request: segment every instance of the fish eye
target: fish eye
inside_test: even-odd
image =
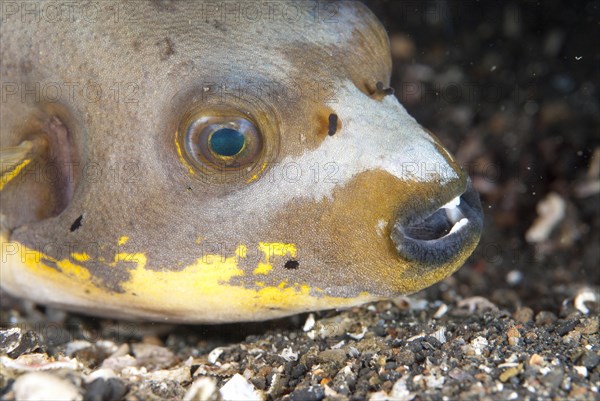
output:
[[[202,165],[224,169],[238,169],[248,166],[257,161],[261,153],[263,142],[262,135],[254,122],[244,117],[230,116],[199,116],[189,123],[185,136],[185,147],[189,156]]]
[[[237,130],[229,128],[222,128],[214,132],[213,132],[209,139],[209,144],[210,150],[218,156],[222,156],[229,157],[234,156],[242,150],[246,141],[243,133]]]
[[[200,181],[209,190],[224,194],[259,181],[279,159],[279,153],[281,142],[281,123],[278,112],[271,104],[255,99],[250,100],[240,99],[225,104],[219,101],[204,100],[196,99],[195,90],[190,94],[185,92],[178,101],[173,113],[178,122],[174,134],[175,143],[170,156],[179,158],[178,171]]]

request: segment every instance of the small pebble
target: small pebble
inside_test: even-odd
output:
[[[399,364],[404,365],[410,366],[411,365],[415,362],[415,356],[413,352],[407,349],[403,350],[397,355],[396,360]]]
[[[581,334],[582,335],[580,331],[575,329],[571,331],[567,334],[562,337],[562,342],[566,344],[575,344],[579,342],[581,338]]]
[[[507,274],[506,279],[507,283],[513,286],[517,285],[518,284],[522,281],[523,277],[523,273],[521,271],[517,270],[512,270]]]
[[[507,337],[509,345],[514,346],[518,345],[520,341],[521,336],[519,330],[514,326],[507,331]]]
[[[118,401],[122,399],[127,392],[127,386],[120,380],[116,378],[102,379],[104,378],[98,378],[87,385],[84,401]]]
[[[175,363],[176,359],[173,353],[168,349],[164,347],[151,344],[141,343],[136,343],[132,345],[132,351],[137,360],[137,364],[141,366],[145,366],[149,369],[160,369],[168,367]]]
[[[227,381],[223,387],[219,391],[224,401],[253,400],[264,400],[264,395],[257,390],[249,381],[239,374],[235,374],[232,378]]]
[[[534,313],[532,309],[528,307],[521,307],[513,314],[513,318],[518,322],[522,323],[526,323],[532,321],[534,316]]]
[[[544,362],[544,358],[537,354],[533,354],[530,358],[529,360],[529,364],[532,365],[538,366],[542,366]]]
[[[32,352],[42,348],[40,345],[41,341],[37,333],[29,330],[24,332],[18,327],[4,330],[0,330],[0,353],[4,353],[12,358],[16,358],[23,354]]]
[[[333,363],[341,366],[346,359],[346,352],[342,349],[335,349],[331,350],[325,350],[319,353],[317,360],[321,363]]]
[[[161,381],[173,381],[179,383],[191,382],[191,375],[190,368],[185,366],[181,366],[173,369],[165,370],[155,370],[150,372],[143,377],[148,380]]]
[[[308,370],[308,369],[305,364],[301,363],[300,363],[296,365],[295,365],[291,372],[291,377],[294,379],[298,379],[305,374]]]
[[[517,365],[519,366],[512,367],[505,370],[500,374],[499,378],[501,382],[506,382],[506,381],[522,372],[523,368],[522,364]]]
[[[599,365],[600,361],[600,356],[599,351],[586,351],[581,357],[579,360],[579,364],[589,369],[592,369]]]
[[[578,322],[575,320],[567,320],[558,323],[555,328],[555,333],[556,331],[557,335],[562,336],[568,333],[574,328],[577,326]]]
[[[216,380],[212,378],[206,377],[202,377],[195,380],[190,387],[184,396],[183,401],[218,401],[218,394]]]
[[[297,389],[289,395],[290,401],[322,401],[325,397],[325,389],[321,386],[309,386],[311,387]]]
[[[17,401],[54,401],[58,400],[65,401],[81,401],[83,398],[78,388],[67,380],[45,372],[36,372],[32,373],[27,373],[17,378],[13,385],[13,390]]]
[[[540,326],[544,326],[552,324],[557,320],[557,316],[553,313],[548,311],[541,311],[536,315],[535,319],[535,323]]]
[[[20,328],[9,328],[11,329],[0,330],[0,353],[9,354],[16,349],[19,345],[23,336],[22,332]]]
[[[587,334],[585,335],[594,334],[600,332],[600,326],[599,328],[600,323],[600,319],[596,316],[588,319],[585,319],[583,323],[580,327],[580,330],[582,334]]]

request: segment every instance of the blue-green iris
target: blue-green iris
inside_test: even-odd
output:
[[[210,138],[209,143],[211,150],[219,156],[233,156],[239,153],[243,149],[245,142],[245,137],[240,131],[229,128],[223,128],[214,132]]]

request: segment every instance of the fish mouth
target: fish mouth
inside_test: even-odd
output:
[[[396,220],[391,233],[391,239],[400,257],[413,262],[425,264],[430,266],[450,263],[476,244],[481,234],[483,223],[483,215],[478,193],[473,188],[469,178],[465,191],[440,207],[435,206],[424,208],[416,214],[412,213],[410,217],[399,215]]]

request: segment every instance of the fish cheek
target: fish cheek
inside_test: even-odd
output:
[[[356,283],[372,295],[386,297],[413,293],[442,280],[461,266],[477,245],[474,241],[451,258],[439,263],[432,263],[410,261],[398,253],[395,245],[391,238],[391,232],[398,216],[418,215],[423,204],[437,199],[445,192],[455,192],[455,188],[462,185],[463,180],[459,179],[455,180],[440,190],[440,184],[436,181],[400,180],[383,170],[371,170],[358,175],[345,186],[337,189],[333,194],[333,204],[322,217],[321,226],[336,229],[327,231],[334,241],[337,235],[340,245],[336,257],[344,263],[356,267],[349,272],[357,278]]]
[[[373,170],[356,175],[347,185],[334,190],[330,206],[322,216],[320,223],[327,234],[329,242],[338,245],[334,248],[336,261],[352,276],[356,291],[367,291],[372,294],[380,295],[397,290],[399,282],[389,288],[403,264],[390,240],[390,233],[397,213],[403,202],[402,193],[410,192],[405,183],[401,182],[385,171]]]
[[[274,233],[297,245],[299,268],[285,272],[290,277],[326,291],[329,296],[355,297],[365,292],[377,297],[389,297],[415,292],[442,278],[455,266],[429,268],[425,266],[416,266],[399,255],[390,237],[393,226],[399,213],[410,214],[416,203],[422,202],[439,191],[439,184],[432,182],[401,181],[384,170],[371,170],[359,174],[346,184],[335,188],[330,198],[315,201],[293,202],[280,212],[270,229]],[[428,272],[427,278],[420,279],[419,272]]]

